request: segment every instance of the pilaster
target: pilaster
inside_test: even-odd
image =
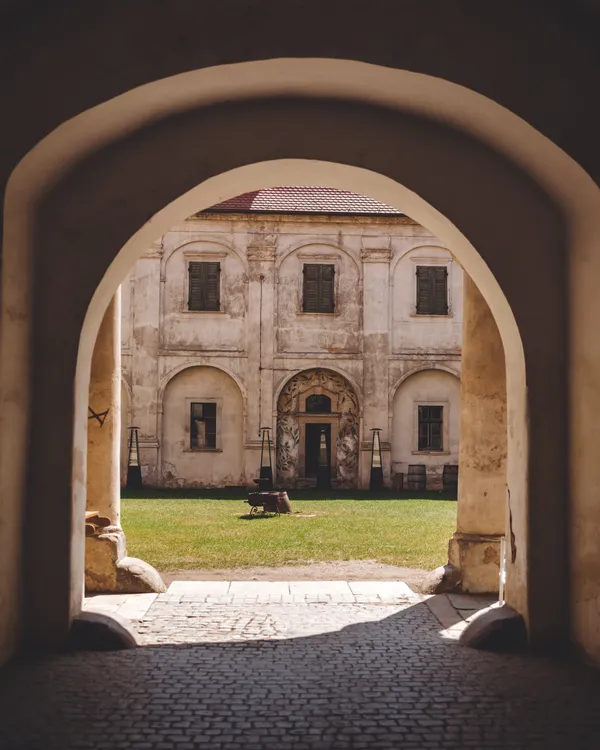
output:
[[[87,473],[87,511],[97,511],[99,515],[108,519],[112,525],[120,526],[120,454],[121,410],[121,298],[120,287],[107,308],[99,330],[92,358],[89,392]]]
[[[507,446],[506,383],[504,350],[498,329],[490,309],[472,280],[465,273],[464,286],[463,340],[461,391],[461,424],[457,519],[457,530],[450,543],[450,563],[461,572],[461,589],[467,592],[478,593],[499,591],[500,540],[505,528],[506,514],[506,468]]]
[[[140,257],[135,266],[134,272],[132,324],[132,399],[131,412],[132,424],[139,428],[140,460],[144,484],[158,485],[160,471],[158,463],[159,451],[158,419],[159,361],[161,321],[160,314],[164,278],[161,273],[161,266],[163,253],[162,244],[158,241]]]
[[[262,232],[248,235],[247,255],[248,261],[248,331],[247,345],[248,359],[247,382],[248,401],[247,408],[247,447],[260,447],[259,431],[262,426],[272,427],[273,440],[275,436],[275,425],[273,415],[273,363],[275,348],[275,293],[276,279],[275,266],[278,235],[274,233]],[[246,476],[251,477],[258,476],[259,454],[252,451],[246,453],[247,459],[251,464],[246,466]],[[273,461],[275,464],[275,455],[273,451]]]
[[[389,336],[389,280],[391,253],[389,237],[372,237],[364,236],[362,240],[361,256],[363,273],[363,433],[360,480],[361,487],[365,488],[369,486],[372,428],[381,428],[382,459],[385,485],[389,487],[390,477],[390,462],[388,412],[390,334]]]
[[[86,517],[85,586],[87,591],[110,593],[137,593],[165,590],[164,585],[157,571],[145,562],[127,556],[125,537],[120,525],[120,512],[121,384],[121,298],[119,289],[109,304],[100,327],[92,356],[89,397],[87,469],[87,510],[90,515]]]

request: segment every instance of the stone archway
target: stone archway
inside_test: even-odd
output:
[[[305,440],[307,425],[315,423],[325,423],[331,426],[331,463],[332,485],[342,488],[353,488],[358,486],[359,450],[359,407],[357,395],[348,380],[341,375],[328,369],[316,368],[297,373],[285,386],[279,396],[277,407],[277,476],[280,483],[289,487],[303,482],[310,483],[306,470]],[[307,408],[307,400],[316,395],[324,395],[330,400],[331,408],[328,412],[311,413]]]
[[[81,601],[83,533],[86,467],[81,451],[86,439],[87,388],[93,344],[105,307],[132,261],[166,228],[195,211],[242,192],[276,184],[324,184],[365,193],[407,212],[449,245],[478,286],[497,321],[507,356],[508,424],[508,466],[512,527],[518,553],[507,569],[507,600],[526,617],[532,642],[539,647],[562,640],[567,632],[567,467],[566,425],[572,415],[574,451],[594,443],[587,439],[594,417],[588,397],[595,374],[580,366],[573,379],[573,410],[566,401],[566,361],[580,363],[582,350],[590,363],[589,341],[594,319],[589,306],[593,295],[565,296],[564,275],[567,266],[573,290],[593,284],[598,190],[579,166],[531,127],[484,96],[431,77],[346,61],[287,60],[296,78],[291,82],[281,75],[287,61],[268,60],[248,66],[261,84],[253,93],[234,65],[229,71],[244,93],[219,99],[221,71],[194,71],[184,80],[206,75],[209,101],[191,103],[177,76],[122,95],[60,126],[22,159],[9,181],[5,205],[3,327],[4,428],[2,434],[2,503],[7,512],[1,555],[11,573],[0,585],[6,601],[16,603],[18,586],[23,587],[22,611],[14,605],[6,619],[11,644],[20,621],[25,644],[61,644]],[[585,483],[597,484],[598,462],[588,454],[574,480],[576,512],[583,511],[593,493],[583,491]],[[536,293],[546,312],[544,318],[532,310],[528,268],[536,267]],[[583,595],[580,585],[578,619],[581,628],[595,598]],[[435,176],[422,168],[422,154],[445,165]],[[51,562],[44,580],[37,578],[31,558]],[[18,531],[25,509],[29,531],[20,548]],[[57,298],[55,290],[64,288],[65,268],[73,293]],[[30,350],[43,377],[31,378]],[[340,80],[325,80],[330,65],[340,70]],[[209,152],[190,147],[200,141],[213,144]],[[314,126],[308,132],[303,126],[310,108]],[[565,354],[568,334],[574,342],[569,361]],[[511,223],[497,223],[500,214],[511,216]],[[173,85],[181,99],[165,96]],[[243,138],[250,125],[257,138]],[[596,526],[584,525],[586,540]],[[276,78],[266,75],[271,64]]]

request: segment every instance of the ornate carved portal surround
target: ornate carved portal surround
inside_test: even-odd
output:
[[[297,482],[306,480],[306,425],[311,424],[331,424],[331,474],[333,483],[339,487],[357,487],[358,477],[359,419],[358,399],[350,383],[342,376],[332,371],[319,368],[302,372],[293,377],[280,394],[277,413],[277,480],[285,486],[294,486]],[[314,394],[327,396],[331,401],[331,411],[324,413],[306,413],[306,400]]]

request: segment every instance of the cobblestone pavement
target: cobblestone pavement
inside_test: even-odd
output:
[[[102,750],[187,750],[206,748],[257,750],[414,749],[512,748],[550,750],[600,748],[600,675],[568,663],[528,656],[500,655],[469,650],[458,645],[452,628],[445,630],[431,610],[447,608],[451,600],[436,597],[426,603],[413,596],[403,603],[212,603],[169,593],[129,607],[140,618],[137,627],[144,642],[175,640],[186,642],[119,652],[40,655],[13,662],[0,671],[0,749],[5,750]],[[463,611],[472,606],[463,600]]]
[[[385,611],[390,614],[418,602],[422,599],[402,582],[361,581],[257,582],[198,581],[194,582],[173,582],[165,594],[95,596],[86,599],[86,608],[113,613],[131,620],[144,645],[249,640],[254,638],[267,639],[296,637],[330,632],[354,623],[382,618],[381,604],[392,608]],[[308,611],[306,606],[327,605]],[[344,607],[332,605],[352,605]]]

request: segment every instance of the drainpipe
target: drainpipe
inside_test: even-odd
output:
[[[263,371],[262,362],[262,328],[263,306],[263,290],[264,276],[262,273],[259,277],[260,281],[259,313],[259,396],[258,394],[259,402],[258,409],[259,423],[259,427],[262,426],[262,369]]]

